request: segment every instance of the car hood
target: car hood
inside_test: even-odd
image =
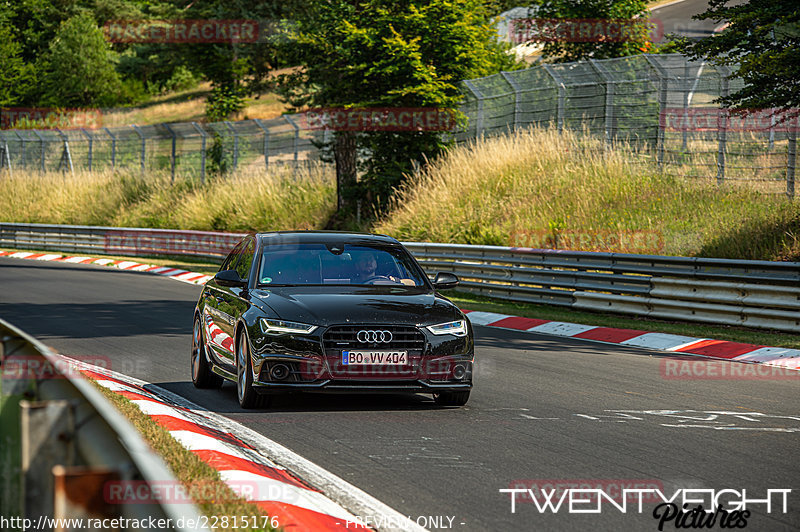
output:
[[[315,287],[278,287],[253,290],[251,295],[271,310],[274,316],[282,319],[324,326],[352,323],[365,324],[410,324],[422,326],[461,319],[463,315],[453,303],[426,288],[387,286],[353,287]]]

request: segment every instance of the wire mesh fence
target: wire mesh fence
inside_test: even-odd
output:
[[[741,80],[731,79],[729,70],[677,55],[646,55],[558,64],[535,64],[529,68],[461,82],[464,97],[461,109],[468,119],[465,126],[452,134],[458,142],[534,126],[585,131],[603,139],[606,148],[623,142],[636,157],[653,163],[664,174],[758,184],[766,192],[781,192],[793,197],[796,160],[796,122],[788,126],[772,113],[766,112],[742,118],[722,112],[713,100],[741,88]],[[17,129],[0,131],[0,170],[20,168],[51,170],[138,168],[143,172],[167,168],[174,175],[198,175],[204,178],[212,163],[218,172],[246,168],[268,168],[270,164],[297,164],[321,159],[320,144],[329,140],[330,130],[307,128],[307,122],[292,114],[274,119],[208,123],[180,123],[89,129]]]
[[[327,141],[328,132],[301,129],[289,114],[276,119],[207,123],[191,122],[89,129],[17,129],[0,131],[0,170],[22,168],[38,170],[42,172],[57,170],[71,171],[78,170],[98,171],[106,169],[133,168],[145,172],[168,169],[172,175],[199,175],[203,180],[213,163],[222,172],[245,168],[268,168],[270,164],[298,164],[319,159],[320,151],[314,143]]]
[[[498,134],[535,125],[585,131],[605,139],[607,148],[621,142],[631,147],[636,156],[653,162],[664,174],[757,184],[765,192],[782,193],[794,197],[797,120],[781,122],[781,114],[766,110],[741,116],[722,111],[713,101],[742,87],[741,80],[730,78],[730,70],[714,66],[702,60],[692,61],[679,54],[659,55],[643,54],[629,57],[558,64],[538,64],[526,69],[462,82],[465,98],[462,109],[470,119],[467,127],[456,135],[459,140]]]

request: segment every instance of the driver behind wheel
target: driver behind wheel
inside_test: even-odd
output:
[[[352,253],[354,262],[352,266],[353,270],[351,277],[351,284],[401,284],[415,286],[414,279],[409,279],[401,278],[387,271],[385,264],[381,264],[380,272],[378,267],[379,263],[378,259],[374,253],[370,251],[363,251],[356,253]]]
[[[353,266],[354,271],[351,277],[351,284],[365,284],[367,281],[376,277],[377,265],[377,261],[374,255],[369,252],[360,252],[355,258]]]

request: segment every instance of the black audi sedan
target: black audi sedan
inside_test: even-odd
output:
[[[194,313],[191,371],[194,385],[199,388],[219,387],[225,379],[236,382],[239,402],[244,409],[267,405],[273,395],[302,391],[353,393],[429,393],[440,406],[463,406],[468,400],[472,386],[474,347],[472,326],[460,309],[438,292],[458,285],[458,279],[453,273],[441,272],[431,281],[408,251],[398,241],[388,236],[332,232],[276,232],[249,235],[239,242],[223,262],[218,273],[205,285]]]

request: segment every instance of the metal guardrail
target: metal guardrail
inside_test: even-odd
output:
[[[552,304],[601,312],[605,311],[668,319],[738,325],[800,333],[800,263],[658,256],[448,244],[404,243],[427,272],[450,271],[460,276],[462,290],[508,300]]]
[[[800,263],[608,253],[410,242],[405,244],[427,272],[450,271],[460,276],[462,290],[507,300],[550,304],[599,311],[607,311],[669,319],[739,325],[800,333]],[[147,229],[0,223],[0,247],[132,255],[136,256],[165,254],[212,258],[223,258],[244,234]]]
[[[225,257],[244,234],[200,231],[188,231],[90,226],[76,226],[41,224],[0,223],[0,246],[22,249],[51,250],[75,253],[96,253],[116,255],[140,256],[177,255],[216,259]]]
[[[143,481],[153,485],[179,485],[163,462],[144,441],[136,430],[94,387],[47,347],[0,318],[0,419],[3,428],[0,461],[2,492],[0,499],[0,516],[6,519],[3,530],[22,530],[22,519],[30,519],[28,529],[53,530],[52,518],[128,519],[114,529],[150,528],[161,519],[159,529],[180,530],[197,530],[184,525],[190,520],[194,523],[201,523],[197,507],[188,503],[158,503],[114,504],[106,498],[109,481],[136,485]]]

